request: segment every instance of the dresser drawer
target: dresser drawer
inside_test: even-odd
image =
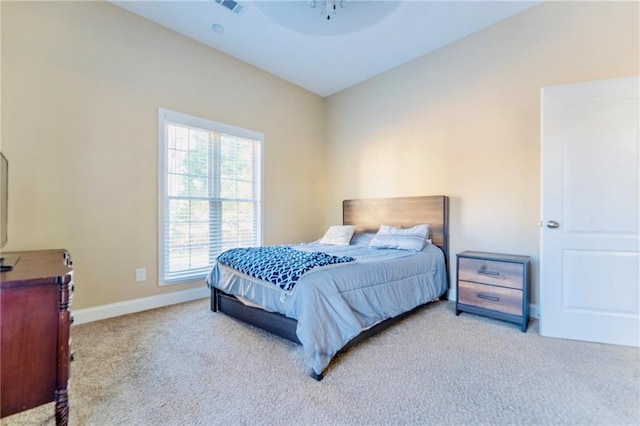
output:
[[[518,316],[523,316],[523,292],[519,290],[475,283],[460,280],[458,283],[458,303],[473,306],[479,307],[490,310]]]
[[[459,258],[458,273],[458,279],[460,280],[511,288],[523,290],[523,264],[484,259],[464,258]]]

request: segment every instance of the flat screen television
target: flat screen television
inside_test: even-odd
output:
[[[8,240],[8,173],[8,160],[0,151],[0,248],[3,248],[6,244]],[[0,251],[0,271],[5,271],[12,270],[21,257],[19,255],[5,254]]]
[[[0,247],[4,247],[8,240],[7,230],[8,222],[8,172],[8,160],[0,151]]]

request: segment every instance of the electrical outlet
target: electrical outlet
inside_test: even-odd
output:
[[[145,281],[146,279],[146,268],[137,268],[136,271],[136,281],[140,282],[141,281]]]

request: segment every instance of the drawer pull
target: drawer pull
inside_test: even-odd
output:
[[[497,302],[500,301],[500,298],[495,296],[485,295],[487,294],[478,293],[477,296],[477,298],[493,301]]]
[[[482,269],[477,272],[480,274],[492,276],[500,276],[500,272],[495,271],[491,271],[483,269]]]

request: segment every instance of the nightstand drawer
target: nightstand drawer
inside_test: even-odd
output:
[[[483,259],[465,258],[460,257],[459,262],[458,279],[473,282],[523,290],[523,271],[524,265],[521,263],[515,263]]]
[[[458,303],[466,305],[474,306],[518,316],[523,316],[523,295],[522,291],[513,289],[469,282],[460,280],[458,283]]]

